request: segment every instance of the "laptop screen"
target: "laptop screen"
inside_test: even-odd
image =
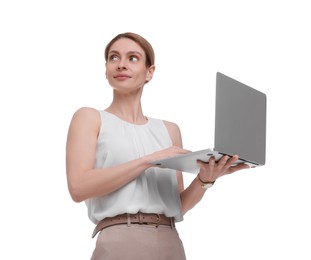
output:
[[[246,85],[218,72],[216,79],[216,97],[215,120],[215,135],[214,146],[215,150],[231,155],[236,154],[240,155],[240,159],[247,160],[259,165],[265,165],[266,134],[266,96],[265,94]]]

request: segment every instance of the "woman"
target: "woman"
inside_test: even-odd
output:
[[[132,33],[124,33],[116,36],[105,48],[106,70],[106,77],[113,90],[113,99],[111,105],[104,110],[100,110],[84,107],[77,110],[73,116],[68,132],[67,147],[67,176],[69,192],[75,202],[85,201],[88,208],[89,219],[97,225],[92,236],[98,235],[95,249],[92,256],[92,260],[117,259],[162,259],[179,260],[186,259],[184,249],[175,226],[175,222],[182,221],[184,214],[198,203],[204,195],[207,186],[211,186],[215,180],[223,175],[247,168],[247,165],[232,166],[239,156],[228,157],[224,155],[217,163],[212,157],[207,164],[199,161],[200,171],[191,184],[184,190],[182,173],[167,169],[161,169],[150,162],[157,160],[189,152],[182,148],[182,142],[179,127],[174,123],[145,116],[141,104],[141,98],[144,86],[152,79],[155,70],[153,49],[149,42],[139,35]]]

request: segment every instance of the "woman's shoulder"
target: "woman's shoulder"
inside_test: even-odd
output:
[[[80,107],[74,112],[72,120],[81,122],[86,123],[86,122],[89,123],[93,122],[95,123],[100,122],[100,113],[97,109],[89,107]]]
[[[182,146],[181,136],[181,132],[179,127],[178,124],[175,123],[171,121],[163,120],[162,120],[164,123],[168,131],[174,145],[181,146]]]
[[[180,131],[179,126],[174,122],[166,120],[162,120],[166,127],[171,130],[174,131]]]
[[[99,110],[96,109],[91,107],[82,107],[78,108],[75,112],[75,114],[92,114],[99,113]]]

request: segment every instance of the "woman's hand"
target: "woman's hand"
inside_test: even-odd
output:
[[[151,163],[153,161],[164,159],[175,156],[189,153],[190,151],[177,146],[171,146],[171,147],[155,152],[149,155],[147,155],[148,157],[148,161]]]
[[[227,174],[231,174],[232,173],[240,170],[249,168],[250,167],[246,164],[239,164],[235,165],[235,164],[239,157],[236,155],[230,157],[226,155],[222,156],[220,160],[216,162],[214,157],[211,157],[208,162],[204,162],[199,160],[197,162],[200,167],[200,170],[199,175],[201,180],[205,182],[214,182],[220,177]]]

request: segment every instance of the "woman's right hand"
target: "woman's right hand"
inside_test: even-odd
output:
[[[170,147],[153,153],[149,155],[147,155],[148,159],[148,162],[154,166],[158,166],[156,165],[151,163],[154,161],[164,159],[175,156],[189,153],[190,151],[177,146],[174,146],[174,145]]]

